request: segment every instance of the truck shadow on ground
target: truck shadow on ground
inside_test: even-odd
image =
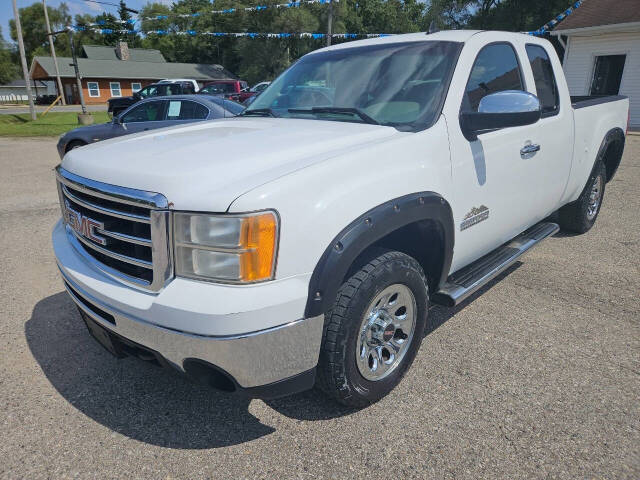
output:
[[[249,412],[249,398],[221,393],[209,387],[193,383],[178,373],[156,367],[139,360],[130,358],[118,360],[101,347],[88,333],[73,303],[66,292],[60,292],[38,302],[25,326],[26,339],[31,351],[47,378],[63,398],[88,417],[114,431],[139,441],[170,448],[197,449],[215,448],[240,444],[271,434],[276,429],[262,423]],[[264,401],[268,406],[281,414],[294,419],[312,421],[324,420],[353,414],[356,410],[339,405],[315,390],[280,399]],[[519,261],[456,308],[432,307],[429,312],[431,332],[438,328],[471,302],[520,266]]]
[[[88,333],[75,307],[65,291],[38,301],[25,327],[26,338],[30,349],[49,381],[64,398],[82,413],[112,430],[134,439],[163,447],[193,449],[215,448],[239,444],[271,434],[275,429],[262,423],[248,411],[250,400],[236,395],[223,394],[209,387],[195,384],[177,373],[130,358],[118,360],[101,347]]]

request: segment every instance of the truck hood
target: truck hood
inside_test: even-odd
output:
[[[219,212],[225,212],[234,200],[244,193],[287,174],[340,154],[360,145],[378,142],[400,135],[407,135],[391,127],[332,121],[254,117],[230,118],[162,129],[108,140],[70,151],[63,159],[62,166],[73,173],[100,182],[164,194],[174,209]]]

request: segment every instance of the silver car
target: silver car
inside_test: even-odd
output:
[[[152,97],[134,104],[108,123],[77,128],[62,135],[56,145],[61,159],[71,149],[102,140],[143,131],[201,121],[235,116],[242,112],[245,107],[233,101],[216,96],[200,94],[196,95],[184,95]]]

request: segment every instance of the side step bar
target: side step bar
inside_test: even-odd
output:
[[[543,240],[559,231],[559,225],[549,222],[543,222],[537,224],[500,247],[451,275],[439,291],[432,295],[431,300],[435,303],[451,307],[457,305],[493,279],[517,261],[519,257]]]

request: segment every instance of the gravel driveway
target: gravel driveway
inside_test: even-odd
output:
[[[427,336],[412,368],[398,388],[384,400],[359,412],[342,408],[313,392],[275,401],[243,400],[190,383],[178,375],[132,359],[115,360],[91,339],[63,288],[52,254],[49,232],[60,214],[51,170],[57,162],[54,139],[0,139],[0,358],[0,478],[231,478],[235,479],[330,478],[640,478],[640,136],[630,136],[620,170],[607,189],[601,215],[594,229],[582,236],[558,235],[544,242],[499,278],[457,309],[433,308],[440,327]]]

